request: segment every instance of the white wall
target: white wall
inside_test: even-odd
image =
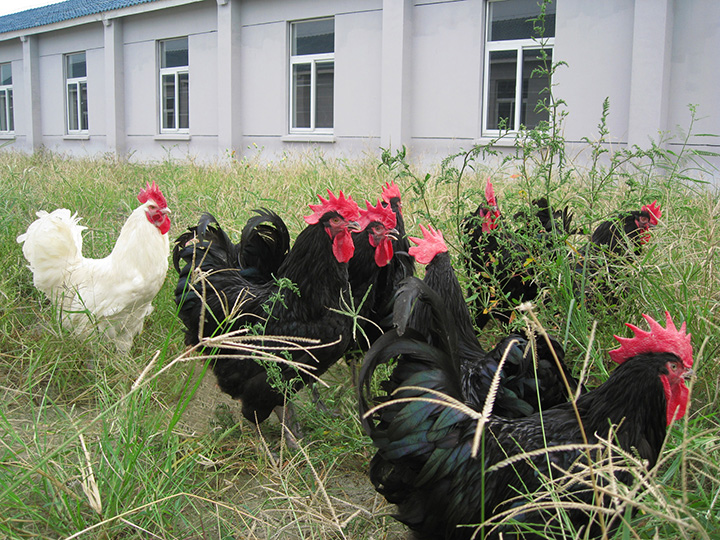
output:
[[[465,1],[461,2],[443,2],[416,6],[414,11],[413,28],[411,109],[417,113],[412,115],[412,138],[429,138],[473,140],[479,137],[479,111],[481,90],[483,21],[484,1]]]
[[[286,41],[287,27],[286,23],[277,21],[263,24],[244,25],[241,30],[241,46],[240,69],[243,91],[240,97],[241,103],[242,131],[245,138],[261,140],[268,137],[280,137],[287,131],[286,83],[287,79],[286,56]]]
[[[633,26],[633,0],[615,0],[611,2],[570,2],[566,0],[558,5],[556,21],[555,56],[554,60],[567,62],[568,66],[557,69],[554,81],[557,85],[555,91],[558,97],[566,101],[569,114],[565,123],[565,136],[567,140],[579,142],[582,137],[594,138],[597,134],[596,127],[601,117],[603,100],[608,96],[610,105],[610,115],[608,121],[611,137],[615,142],[627,142],[628,126]]]
[[[278,157],[289,151],[307,151],[312,143],[298,142],[298,138],[288,138],[289,79],[288,60],[288,25],[290,21],[307,18],[335,16],[335,113],[334,142],[314,143],[327,155],[355,155],[368,151],[377,152],[380,133],[380,75],[382,15],[379,1],[286,0],[278,2],[249,0],[241,2],[241,29],[240,78],[243,87],[240,97],[243,141],[241,151],[251,155],[260,151],[267,157]]]
[[[485,3],[482,0],[417,2],[413,16],[411,108],[411,125],[410,156],[427,163],[438,162],[450,154],[470,149],[481,134],[481,107],[483,59],[484,20]]]
[[[126,42],[124,49],[125,96],[126,100],[125,115],[125,120],[128,148],[135,148],[135,143],[134,139],[138,137],[148,137],[157,132],[157,80],[155,55],[156,47],[153,40]],[[133,26],[126,22],[126,28]]]
[[[181,159],[200,157],[209,160],[214,159],[217,153],[218,136],[217,65],[217,7],[215,1],[185,6],[127,17],[123,23],[125,94],[126,99],[125,114],[126,136],[125,147],[134,160],[159,160],[171,157]],[[157,40],[174,38],[188,35],[190,100],[189,107],[190,137],[158,136],[158,109]]]
[[[718,97],[720,85],[720,3],[715,0],[695,0],[691,1],[676,1],[674,7],[674,31],[672,39],[670,93],[667,128],[671,132],[677,132],[678,125],[684,132],[688,130],[690,119],[688,104],[697,104],[697,115],[699,119],[695,128],[695,133],[712,133],[720,136],[720,98]],[[720,142],[704,137],[692,137],[690,144],[712,144],[717,146]]]
[[[40,74],[41,142],[46,148],[76,156],[86,156],[105,151],[104,79],[103,32],[101,23],[41,35],[38,42]],[[66,136],[66,114],[64,60],[65,55],[82,51],[86,53],[88,88],[88,111],[89,139],[77,139]]]
[[[335,19],[336,44],[335,83],[335,132],[338,138],[373,138],[376,142],[380,135],[380,113],[381,93],[380,78],[382,14],[379,10],[357,13],[348,13],[337,15]]]

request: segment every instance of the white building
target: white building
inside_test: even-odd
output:
[[[527,20],[539,11],[535,0],[97,0],[71,0],[0,18],[0,138],[12,141],[7,147],[29,152],[40,147],[72,155],[115,154],[137,160],[190,157],[207,161],[257,153],[256,144],[268,159],[317,145],[325,155],[351,157],[405,144],[411,155],[432,161],[497,136],[499,120],[512,130],[521,125],[532,125],[548,115],[533,110],[544,79],[529,75],[541,62],[541,45]],[[698,104],[697,133],[720,133],[720,103],[716,90],[720,85],[720,3],[716,0],[558,0],[547,8],[542,46],[553,62],[567,62],[553,76],[554,93],[568,104],[563,136],[580,145],[583,137],[595,138],[604,98],[610,98],[609,135],[616,144],[646,147],[662,133],[690,126],[689,104]],[[696,148],[714,150],[710,138],[694,136],[688,142]]]

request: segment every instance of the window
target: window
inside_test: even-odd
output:
[[[87,133],[88,129],[88,109],[86,55],[82,52],[73,54],[66,55],[65,59],[67,118],[67,134],[76,134]]]
[[[501,130],[517,131],[521,125],[530,128],[536,127],[540,122],[549,120],[548,110],[536,110],[537,102],[548,96],[542,90],[549,87],[550,79],[535,71],[546,63],[550,68],[555,31],[555,4],[546,4],[544,31],[540,36],[533,21],[541,12],[537,0],[504,0],[487,2],[487,17],[484,88],[484,112],[483,133],[494,136]]]
[[[0,133],[9,133],[14,132],[13,97],[12,78],[12,71],[10,63],[0,64]]]
[[[322,19],[309,21],[291,23],[290,72],[290,131],[294,133],[332,133],[334,122],[334,19]]]
[[[188,38],[175,39],[159,41],[160,79],[160,133],[187,133],[189,129],[189,82],[188,59]]]

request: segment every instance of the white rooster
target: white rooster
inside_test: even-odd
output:
[[[123,226],[112,252],[103,259],[84,258],[82,254],[82,232],[86,227],[79,225],[80,217],[63,208],[49,213],[42,211],[37,212],[38,217],[16,241],[23,244],[23,253],[33,274],[35,287],[44,293],[58,306],[63,327],[84,337],[96,329],[114,343],[119,351],[129,352],[134,336],[141,331],[144,319],[153,309],[151,303],[164,282],[168,266],[170,218],[166,200],[154,181],[139,193],[138,198],[141,205],[133,211]]]

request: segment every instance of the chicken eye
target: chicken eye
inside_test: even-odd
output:
[[[677,371],[678,367],[677,362],[669,362],[668,365],[669,369],[673,372]]]

